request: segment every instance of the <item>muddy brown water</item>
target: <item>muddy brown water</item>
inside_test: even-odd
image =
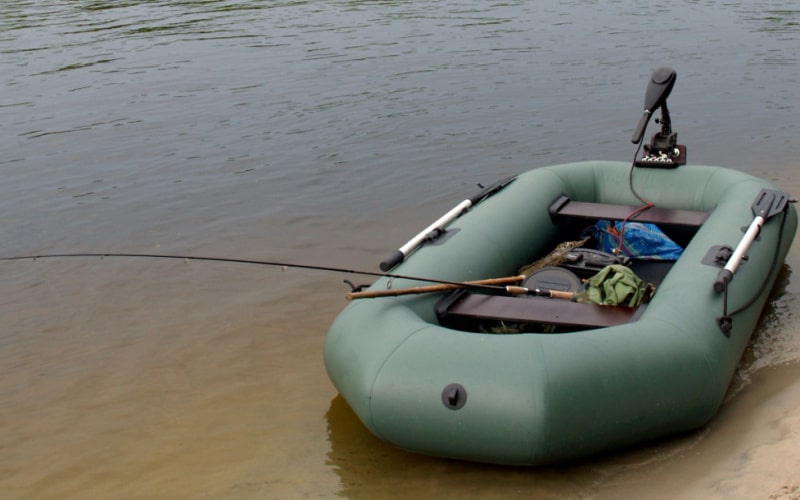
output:
[[[725,165],[773,180],[783,189],[799,194],[796,111],[798,12],[790,2],[678,2],[652,17],[649,4],[576,1],[546,7],[527,2],[288,2],[284,1],[78,2],[8,0],[0,6],[0,220],[2,257],[53,252],[132,252],[188,254],[273,260],[372,270],[392,250],[483,184],[540,165],[593,158],[627,160],[634,153],[628,139],[639,115],[647,74],[662,63],[675,66],[680,76],[670,101],[673,123],[693,162]],[[370,282],[350,275],[232,264],[128,259],[59,259],[0,263],[0,490],[2,498],[446,498],[791,497],[800,458],[780,448],[796,438],[800,396],[800,333],[797,328],[800,249],[794,246],[720,414],[706,427],[688,435],[562,466],[514,468],[450,461],[406,453],[374,438],[361,425],[327,379],[321,357],[326,328],[345,305],[343,278]]]

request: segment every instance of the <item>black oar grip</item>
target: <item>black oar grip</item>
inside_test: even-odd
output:
[[[385,272],[390,270],[400,263],[404,260],[405,256],[400,250],[396,250],[387,258],[382,261],[379,266],[381,270]]]
[[[726,269],[721,269],[713,285],[715,292],[720,293],[725,290],[726,284],[732,280],[733,274],[730,270]]]

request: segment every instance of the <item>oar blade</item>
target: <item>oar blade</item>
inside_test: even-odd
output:
[[[784,211],[790,198],[788,193],[775,190],[761,189],[751,207],[754,215],[763,217],[765,220]]]

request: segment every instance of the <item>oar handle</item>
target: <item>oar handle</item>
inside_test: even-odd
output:
[[[347,293],[345,297],[349,300],[365,298],[372,298],[416,294],[429,293],[452,290],[459,288],[479,287],[497,285],[505,285],[511,283],[517,283],[525,279],[524,275],[513,276],[472,281],[456,284],[445,284],[429,285],[399,289],[379,290],[355,292]]]

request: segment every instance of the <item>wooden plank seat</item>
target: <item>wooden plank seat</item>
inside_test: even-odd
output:
[[[549,213],[553,219],[568,217],[584,219],[594,219],[624,220],[641,207],[635,206],[573,201],[567,195],[562,195],[549,206]],[[652,207],[629,218],[630,221],[654,223],[664,225],[697,227],[701,226],[708,216],[708,212],[678,209],[669,209],[657,207]]]
[[[502,322],[506,324],[553,325],[559,331],[608,327],[635,321],[646,306],[635,308],[607,306],[572,302],[567,300],[536,297],[517,297],[477,294],[466,291],[461,291],[444,298],[437,306],[437,315],[444,326],[472,331]],[[689,237],[701,226],[710,212],[655,207],[636,213],[641,207],[636,206],[574,201],[564,194],[549,205],[549,213],[554,221],[587,220],[625,220],[651,223],[674,228],[679,236],[689,231]],[[642,261],[634,264],[635,273],[647,281],[658,284],[670,269],[672,262],[652,262]]]
[[[480,324],[481,322],[532,323],[583,328],[594,328],[611,326],[631,322],[637,315],[639,309],[617,306],[605,306],[572,302],[567,300],[536,297],[515,297],[475,294],[468,292],[463,292],[447,304],[440,312],[440,318],[447,324]]]

